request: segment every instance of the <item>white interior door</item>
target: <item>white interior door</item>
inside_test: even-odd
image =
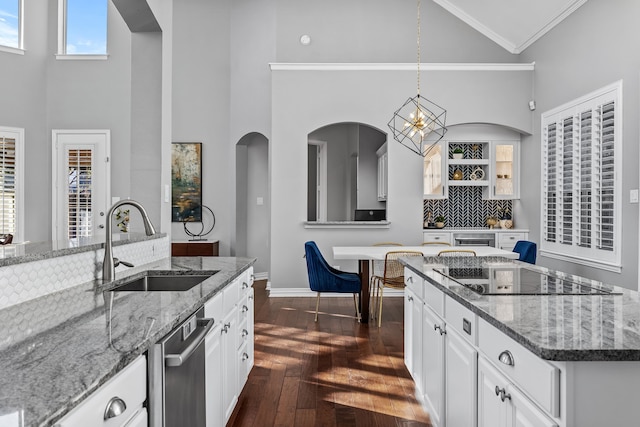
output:
[[[110,192],[110,130],[54,130],[52,135],[53,143],[52,212],[52,232],[54,241],[80,238],[101,237],[105,235],[106,212],[109,208]]]

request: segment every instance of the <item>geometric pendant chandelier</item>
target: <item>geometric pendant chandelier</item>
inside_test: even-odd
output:
[[[395,111],[393,117],[388,124],[395,140],[419,155],[425,157],[446,133],[446,110],[434,103],[420,96],[420,0],[417,0],[417,95],[407,100],[399,109]]]

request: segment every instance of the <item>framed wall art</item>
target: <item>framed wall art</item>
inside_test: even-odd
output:
[[[202,143],[172,143],[172,150],[171,161],[172,169],[172,222],[202,222],[202,158],[201,153],[202,147]]]

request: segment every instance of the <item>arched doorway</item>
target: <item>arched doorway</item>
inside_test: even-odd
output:
[[[269,279],[270,251],[270,208],[268,164],[269,142],[265,136],[259,133],[251,133],[241,137],[236,146],[236,237],[235,256],[255,257],[254,272],[256,279]]]

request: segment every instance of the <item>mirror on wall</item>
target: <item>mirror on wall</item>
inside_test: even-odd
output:
[[[379,172],[378,151],[386,143],[387,135],[379,130],[362,123],[335,123],[318,129],[308,134],[308,187],[307,220],[320,222],[335,221],[354,221],[355,210],[367,210],[378,211],[386,209],[386,201],[379,200]],[[386,187],[386,181],[381,184]]]

